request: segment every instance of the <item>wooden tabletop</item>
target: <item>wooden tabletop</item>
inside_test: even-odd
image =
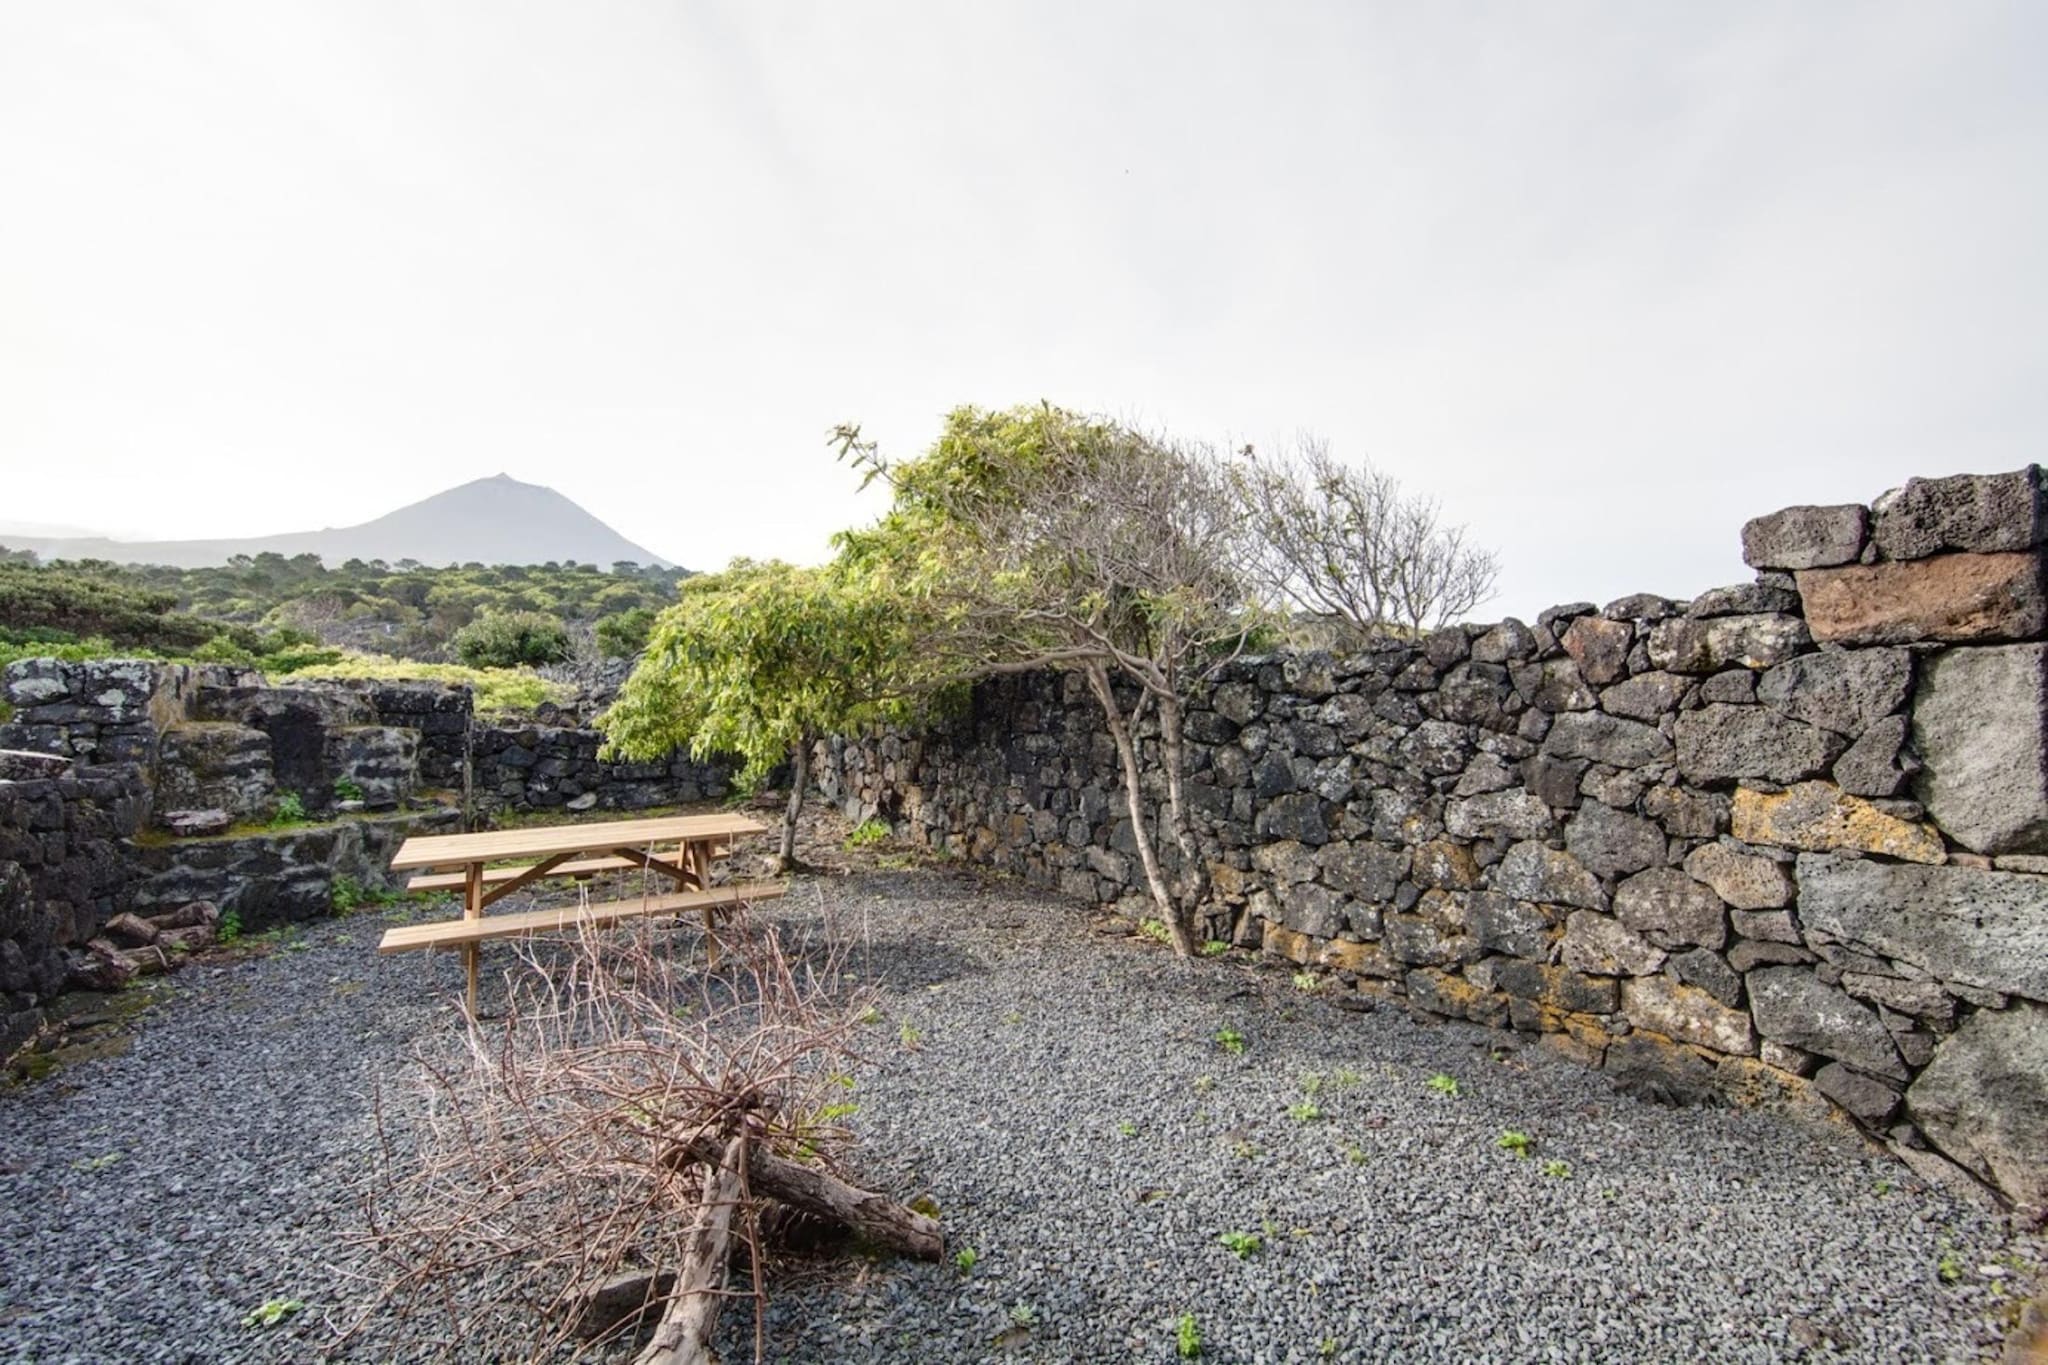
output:
[[[509,859],[549,857],[554,854],[641,847],[655,843],[705,839],[762,832],[764,824],[732,811],[711,814],[624,821],[569,824],[445,836],[407,838],[390,864],[393,870],[456,866]]]

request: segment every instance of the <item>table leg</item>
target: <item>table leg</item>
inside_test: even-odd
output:
[[[482,862],[471,862],[466,869],[464,919],[480,919],[482,915],[483,867]],[[465,944],[464,955],[466,975],[466,1005],[468,1017],[473,1021],[477,1018],[480,945],[475,943]]]
[[[680,851],[681,859],[691,870],[698,891],[710,890],[710,845],[708,841],[688,841],[683,844]],[[716,935],[717,918],[715,909],[707,906],[703,911],[707,949],[707,966],[716,964],[719,957],[719,942]]]

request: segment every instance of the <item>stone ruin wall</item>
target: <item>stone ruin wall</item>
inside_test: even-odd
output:
[[[1342,991],[1403,998],[1412,1010],[1540,1034],[1545,1045],[1661,1097],[1825,1098],[1925,1170],[1952,1176],[1930,1147],[2023,1206],[2048,1205],[2048,619],[2042,555],[2048,528],[2040,470],[1914,482],[1872,506],[1797,507],[1750,522],[1742,540],[1756,579],[1679,603],[1649,594],[1373,645],[1345,658],[1310,652],[1237,660],[1196,701],[1188,720],[1190,788],[1216,895],[1203,930],[1330,974]],[[1044,675],[988,682],[950,731],[852,742],[820,768],[849,815],[888,817],[909,836],[1093,902],[1149,914],[1108,735],[1077,677]]]
[[[720,797],[730,789],[732,763],[699,763],[680,753],[656,764],[601,763],[598,732],[578,726],[497,722],[477,717],[469,688],[429,683],[335,683],[273,687],[244,669],[120,660],[73,662],[22,660],[0,674],[0,695],[13,714],[0,728],[0,1054],[34,1030],[40,1004],[92,970],[90,946],[117,914],[159,915],[198,900],[212,902],[250,931],[329,914],[343,878],[365,889],[401,890],[387,864],[403,837],[482,823],[498,810],[636,810]],[[309,821],[280,829],[263,828],[285,795],[298,796]],[[344,802],[335,783],[345,777],[361,795]]]

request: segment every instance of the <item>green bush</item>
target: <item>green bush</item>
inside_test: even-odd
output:
[[[632,657],[645,648],[656,617],[652,608],[637,606],[601,619],[595,625],[596,642],[604,655],[611,657]]]
[[[461,662],[475,668],[510,668],[558,662],[570,657],[569,635],[560,620],[537,612],[515,611],[482,616],[456,633],[452,642]]]
[[[271,675],[273,682],[287,678],[300,679],[384,680],[389,681],[419,680],[461,684],[472,688],[476,712],[485,716],[530,714],[544,702],[565,703],[573,697],[574,688],[543,679],[528,670],[473,668],[450,664],[415,663],[374,656],[346,655],[336,662],[323,662]]]

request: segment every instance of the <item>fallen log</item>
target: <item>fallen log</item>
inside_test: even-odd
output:
[[[831,1223],[847,1227],[871,1245],[917,1259],[937,1261],[943,1257],[943,1236],[937,1221],[875,1192],[860,1189],[826,1172],[794,1162],[751,1143],[747,1149],[747,1184],[752,1195],[767,1197]],[[718,1140],[707,1132],[670,1151],[663,1161],[673,1169],[690,1162],[713,1163],[719,1160]]]
[[[733,1216],[744,1191],[739,1171],[746,1158],[747,1143],[744,1134],[731,1139],[722,1152],[713,1151],[710,1172],[699,1201],[699,1217],[684,1242],[682,1260],[666,1310],[650,1341],[636,1358],[636,1365],[710,1365],[710,1343],[723,1302],[731,1251],[730,1238]]]

